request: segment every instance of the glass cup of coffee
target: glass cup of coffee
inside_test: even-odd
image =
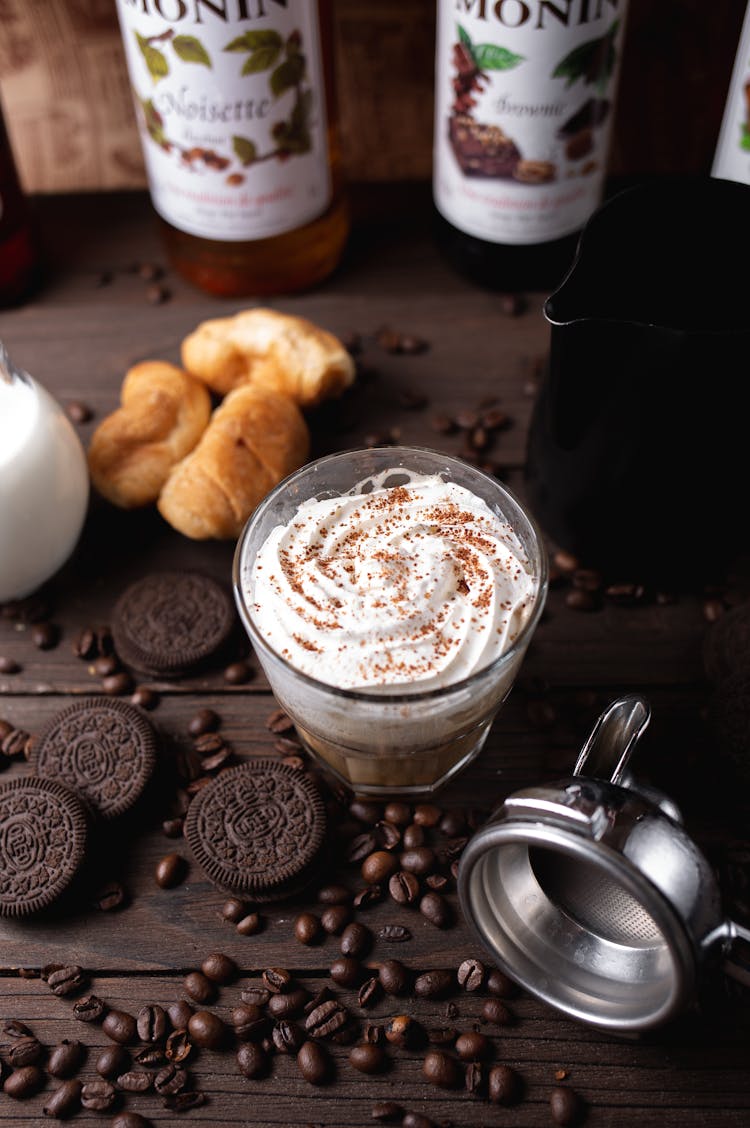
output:
[[[321,765],[359,795],[427,795],[445,784],[480,753],[495,715],[509,693],[543,609],[547,588],[547,559],[543,540],[532,517],[503,484],[459,459],[421,447],[388,447],[344,452],[315,460],[281,482],[254,511],[240,536],[234,556],[233,587],[240,616],[276,698],[294,722],[303,745]]]

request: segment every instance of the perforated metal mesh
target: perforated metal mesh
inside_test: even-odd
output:
[[[595,865],[547,850],[533,849],[530,853],[530,861],[538,882],[554,905],[582,927],[607,940],[635,947],[646,946],[662,938],[661,932],[651,916],[632,895]]]

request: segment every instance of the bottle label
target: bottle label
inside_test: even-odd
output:
[[[578,230],[601,200],[623,34],[627,0],[443,0],[439,0],[436,48],[436,103],[433,192],[439,212],[461,231],[494,243],[527,244],[551,241]]]
[[[116,0],[153,205],[164,219],[183,232],[215,240],[242,241],[274,236],[303,225],[324,212],[331,199],[324,84],[317,1],[313,0],[239,0],[232,4],[193,0]]]
[[[750,3],[746,10],[738,48],[735,59],[712,170],[712,176],[750,184]]]

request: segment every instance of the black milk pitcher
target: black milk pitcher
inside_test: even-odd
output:
[[[641,184],[614,195],[594,213],[583,230],[572,267],[543,308],[551,327],[549,363],[532,418],[527,449],[526,488],[529,504],[548,536],[587,564],[623,579],[654,581],[667,588],[720,579],[735,556],[748,546],[747,490],[750,435],[746,388],[750,377],[750,264],[744,252],[750,228],[750,186],[709,177]]]

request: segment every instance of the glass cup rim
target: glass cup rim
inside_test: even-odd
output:
[[[497,669],[507,664],[526,639],[532,635],[544,608],[548,584],[548,555],[541,528],[526,506],[504,483],[457,457],[430,447],[400,444],[393,446],[357,447],[321,456],[306,463],[283,479],[266,495],[247,519],[235,547],[232,569],[232,583],[234,596],[241,620],[252,643],[303,683],[318,691],[350,701],[395,705],[424,702],[464,690],[480,682]],[[371,687],[353,688],[336,686],[301,671],[270,646],[256,628],[246,604],[241,579],[242,562],[245,545],[252,531],[267,510],[284,490],[314,469],[357,455],[370,454],[386,453],[399,457],[412,453],[435,456],[486,480],[492,488],[510,500],[519,510],[527,522],[538,546],[540,567],[534,605],[531,614],[511,645],[491,662],[458,681],[430,689],[403,693],[385,693]]]

